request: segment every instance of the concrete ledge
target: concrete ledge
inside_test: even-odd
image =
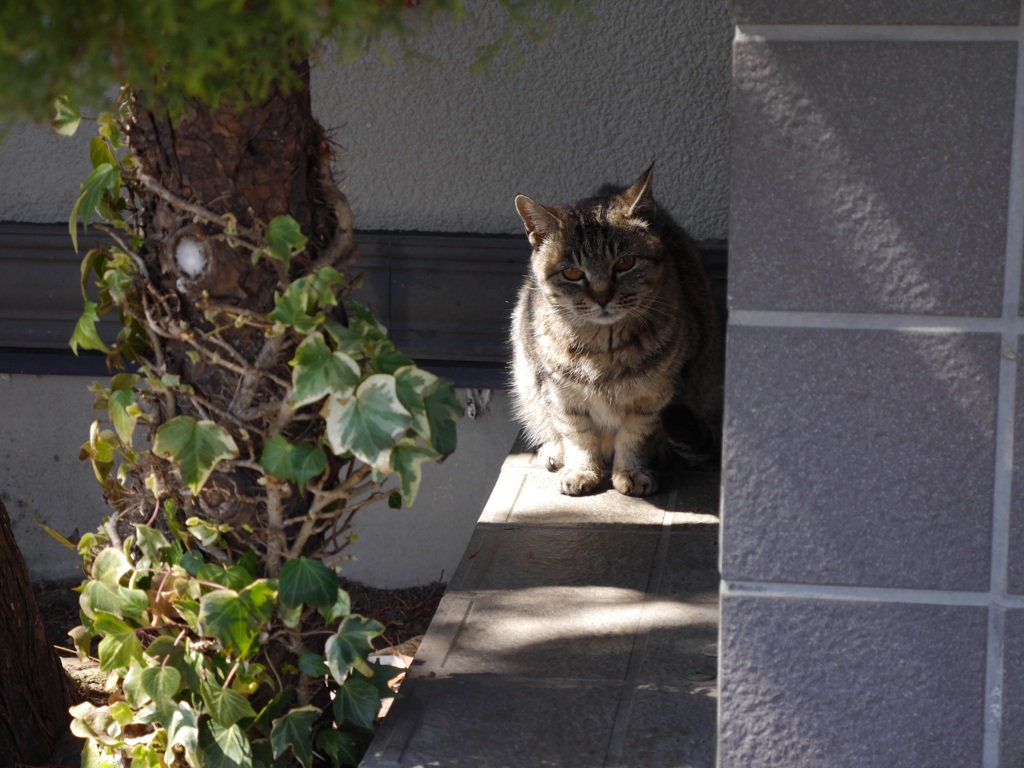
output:
[[[435,765],[486,768],[493,766],[686,766],[712,768],[715,758],[717,683],[715,648],[718,631],[718,473],[671,470],[664,475],[665,491],[647,499],[625,498],[610,488],[594,496],[573,499],[558,494],[554,476],[532,464],[530,455],[512,450],[401,691],[362,764],[366,768],[391,768]]]

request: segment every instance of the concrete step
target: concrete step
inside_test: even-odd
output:
[[[663,492],[645,499],[628,498],[609,487],[596,495],[574,499],[558,494],[556,476],[532,464],[530,455],[513,448],[400,692],[362,764],[366,768],[545,766],[588,768],[597,766],[711,768],[715,761],[717,691],[718,569],[718,472],[666,471]]]

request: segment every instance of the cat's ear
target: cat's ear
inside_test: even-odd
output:
[[[627,189],[622,193],[620,197],[627,210],[627,214],[633,218],[637,218],[649,222],[653,221],[657,212],[656,205],[653,198],[652,184],[653,164]]]
[[[538,247],[551,235],[558,231],[561,227],[561,222],[550,210],[524,195],[518,195],[515,199],[516,208],[525,225],[530,244],[534,247]]]

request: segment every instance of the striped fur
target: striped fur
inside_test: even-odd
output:
[[[647,495],[658,489],[653,466],[670,444],[691,459],[710,459],[719,449],[722,365],[720,332],[706,277],[694,248],[683,231],[656,208],[651,191],[651,168],[625,191],[550,209],[522,195],[515,199],[533,249],[530,270],[520,290],[512,324],[512,393],[517,414],[548,468],[560,471],[560,492],[573,496],[594,491],[610,469],[613,486],[626,495]]]

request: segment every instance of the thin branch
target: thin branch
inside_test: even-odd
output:
[[[164,200],[173,206],[187,212],[208,223],[217,225],[225,230],[234,229],[240,234],[248,238],[254,243],[258,243],[260,239],[259,233],[247,227],[239,226],[234,218],[218,214],[200,205],[188,201],[172,192],[154,179],[139,171],[137,175],[139,181],[146,190]]]
[[[243,376],[239,382],[230,405],[231,411],[248,410],[257,392],[257,386],[264,376],[270,377],[272,374],[265,370],[277,364],[284,346],[287,339],[283,334],[266,339],[252,365],[255,370],[255,374]]]

